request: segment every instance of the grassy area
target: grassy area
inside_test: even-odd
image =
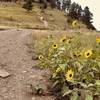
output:
[[[2,4],[4,5],[0,5],[0,26],[7,26],[17,28],[38,28],[43,29],[45,28],[44,23],[40,20],[42,16],[48,23],[48,27],[46,28],[53,29],[64,29],[65,25],[66,17],[65,17],[63,12],[53,9],[55,10],[53,10],[50,8],[47,9],[43,11],[40,9],[40,5],[38,4],[34,4],[33,9],[32,11],[28,13],[25,9],[22,8],[22,5],[16,4]]]
[[[50,7],[46,8],[48,9],[42,10],[40,8],[41,5],[36,3],[33,3],[33,8],[31,12],[28,12],[24,9],[23,9],[21,4],[7,3],[0,3],[0,29],[17,28],[35,29],[45,30],[49,29],[52,30],[62,30],[66,28],[67,31],[73,30],[70,26],[66,21],[67,21],[67,17],[63,11],[60,11],[56,9],[51,9]],[[85,30],[87,32],[86,26],[84,25],[80,22],[79,23],[79,27],[80,27],[82,32],[84,31],[85,34]],[[44,23],[43,20],[40,19],[43,18],[45,21]],[[47,23],[47,25],[45,25],[45,23],[46,21]]]

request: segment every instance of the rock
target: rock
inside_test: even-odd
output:
[[[5,78],[9,76],[11,75],[6,71],[4,69],[0,69],[0,77]]]
[[[26,73],[28,71],[22,71],[22,73]]]
[[[44,20],[43,23],[44,23],[44,27],[47,28],[48,28],[48,22]]]
[[[43,21],[44,19],[44,17],[40,17],[40,21]]]
[[[40,21],[42,21],[44,25],[45,28],[48,28],[48,22],[43,18],[45,17],[40,17]]]
[[[32,100],[36,100],[35,97],[32,97]]]

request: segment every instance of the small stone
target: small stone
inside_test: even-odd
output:
[[[32,97],[32,100],[35,100],[35,97]]]
[[[40,17],[40,21],[43,21],[44,19],[44,17]]]
[[[36,75],[31,75],[30,78],[36,78]]]
[[[47,21],[43,21],[45,29],[46,28],[48,27],[48,22]]]
[[[22,71],[22,73],[26,73],[28,71]]]
[[[4,69],[0,69],[0,77],[5,78],[9,76],[11,75],[6,71]]]

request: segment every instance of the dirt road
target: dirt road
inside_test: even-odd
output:
[[[51,97],[45,96],[46,97],[42,96],[40,97],[32,95],[29,92],[28,85],[29,83],[33,83],[44,82],[45,84],[45,80],[43,76],[44,75],[46,71],[40,70],[41,69],[32,68],[32,66],[35,66],[36,62],[31,59],[31,57],[30,53],[28,53],[29,48],[26,45],[27,41],[29,38],[29,34],[32,33],[32,30],[25,30],[10,29],[12,30],[8,30],[0,31],[0,70],[5,70],[11,75],[8,77],[4,78],[0,77],[0,100],[54,100]]]

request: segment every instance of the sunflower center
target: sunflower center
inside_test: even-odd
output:
[[[87,56],[91,55],[89,54],[91,53],[87,53]]]
[[[56,45],[53,46],[56,47]]]
[[[65,42],[65,39],[63,39],[63,42]]]
[[[70,74],[69,77],[72,77],[72,74]]]
[[[76,25],[76,23],[73,24]]]

